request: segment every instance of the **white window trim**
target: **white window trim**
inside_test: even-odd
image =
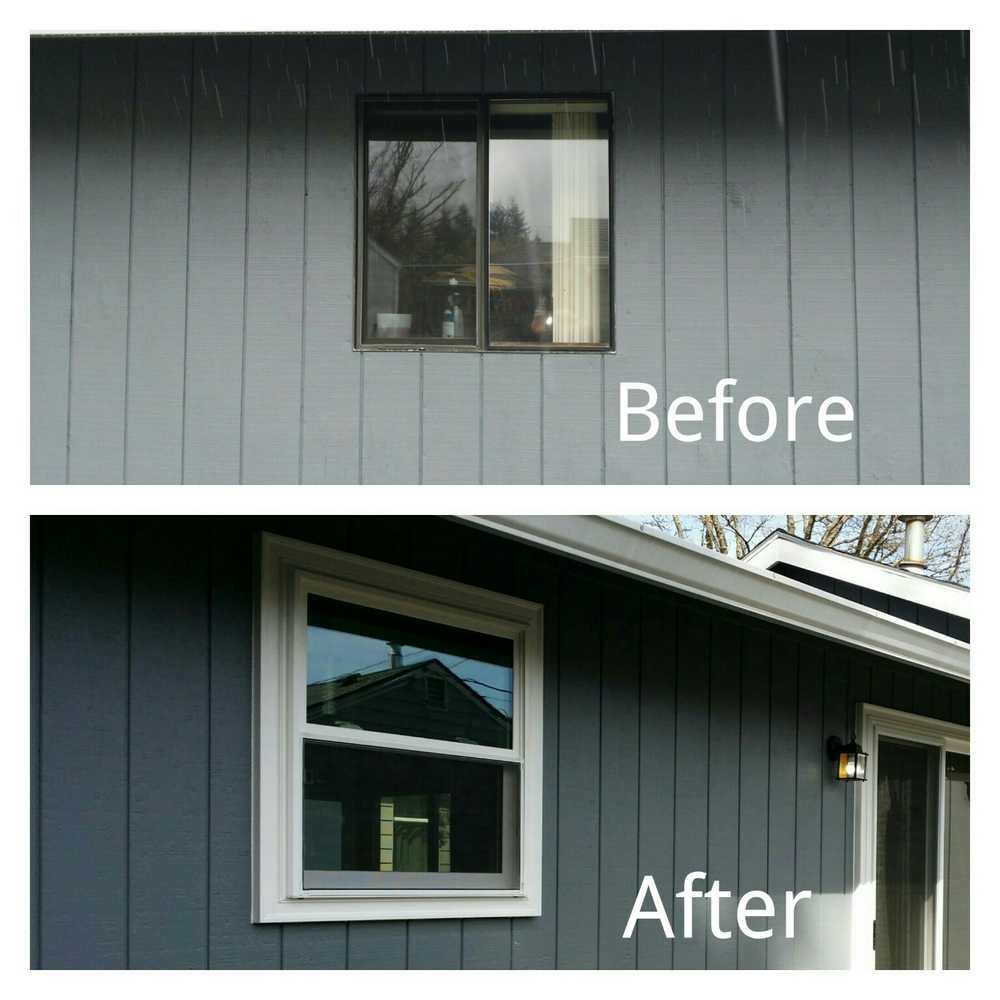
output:
[[[887,736],[940,747],[939,790],[945,787],[945,752],[970,753],[970,727],[865,703],[859,706],[857,724],[858,741],[869,754],[867,781],[855,783],[854,874],[852,901],[852,933],[851,968],[869,970],[875,967],[872,929],[876,914],[875,896],[878,748],[879,737]],[[940,793],[937,823],[937,847],[932,964],[933,969],[943,969],[943,944],[944,796]]]
[[[253,770],[252,920],[259,923],[276,922],[535,916],[541,914],[543,662],[541,605],[323,547],[264,533],[260,545],[260,586],[255,635]],[[350,730],[311,725],[305,722],[305,594],[320,593],[373,607],[513,639],[515,666],[515,700],[513,748],[462,746],[462,756],[520,765],[519,886],[513,889],[364,890],[356,889],[305,890],[302,886],[301,802],[302,796],[301,746],[304,736],[342,745],[358,744],[389,749],[455,750],[450,742]]]

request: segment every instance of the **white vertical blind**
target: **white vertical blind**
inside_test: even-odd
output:
[[[589,111],[572,110],[568,107],[553,114],[552,196],[553,260],[553,341],[563,343],[599,343],[601,338],[600,264],[599,259],[601,212],[599,201],[599,163],[596,155],[598,134],[596,115]]]

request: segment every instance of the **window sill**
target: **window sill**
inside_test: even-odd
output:
[[[589,347],[578,345],[554,346],[525,346],[510,344],[493,345],[488,349],[483,349],[474,345],[398,344],[370,344],[354,345],[353,351],[360,353],[369,353],[418,354],[422,353],[479,355],[517,355],[528,356],[551,355],[596,356],[612,356],[617,353],[615,348],[604,346]]]
[[[424,892],[389,897],[346,895],[316,897],[314,896],[278,901],[254,914],[254,923],[319,922],[433,919],[463,919],[509,917],[528,917],[541,915],[541,901],[519,892],[466,895],[444,890],[439,894]]]

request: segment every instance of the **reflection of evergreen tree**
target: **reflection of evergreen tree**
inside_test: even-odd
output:
[[[511,196],[507,203],[495,202],[490,206],[489,219],[491,250],[491,259],[501,262],[508,261],[520,262],[527,259],[529,245],[531,241],[531,232],[521,208]]]
[[[442,208],[433,226],[431,237],[431,244],[428,249],[428,259],[438,266],[467,266],[475,260],[476,228],[472,215],[463,203],[452,214],[447,207]]]

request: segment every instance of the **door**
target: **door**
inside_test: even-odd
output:
[[[969,826],[971,787],[967,729],[948,723],[864,705],[861,729],[872,758],[869,780],[862,785],[857,842],[860,854],[854,910],[856,951],[855,963],[879,969],[969,968]],[[864,939],[864,928],[871,927],[871,936],[857,955],[857,942]]]

